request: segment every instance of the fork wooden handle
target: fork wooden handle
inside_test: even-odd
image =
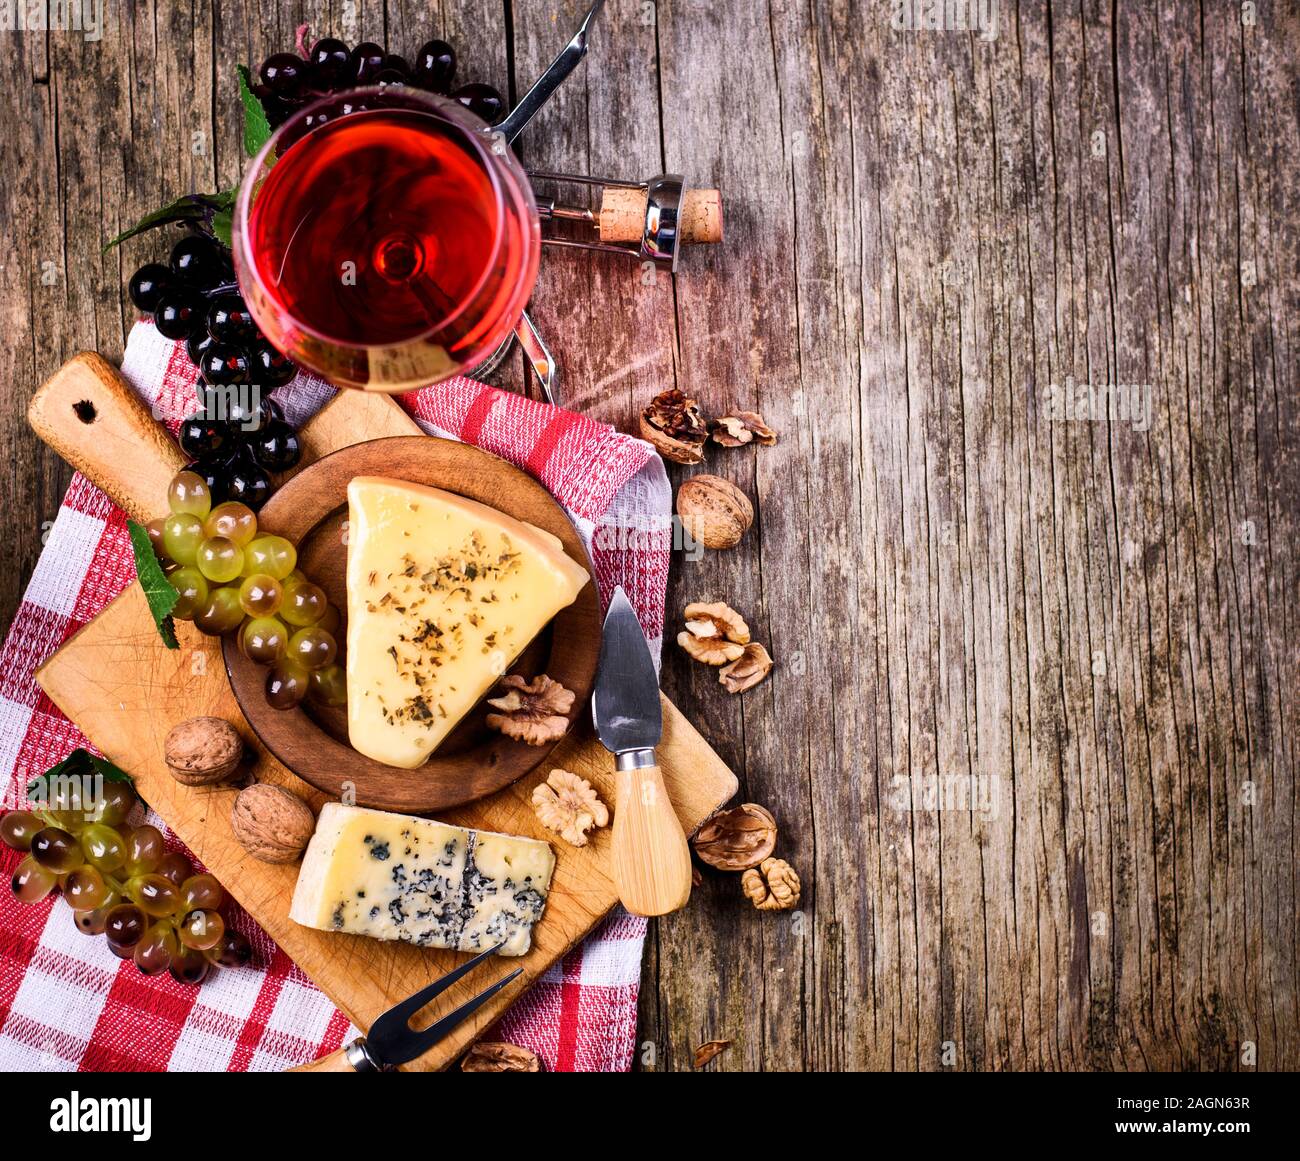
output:
[[[692,886],[691,863],[684,831],[671,802],[658,765],[616,771],[616,804],[613,822],[612,845],[614,880],[622,903],[632,913],[644,916],[662,915],[679,909],[687,903]]]
[[[347,1046],[317,1060],[288,1069],[289,1072],[313,1073],[351,1073],[355,1071],[347,1058]]]

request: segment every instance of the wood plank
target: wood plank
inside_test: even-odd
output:
[[[625,174],[677,167],[723,188],[729,237],[645,287],[621,260],[546,253],[534,311],[568,366],[570,399],[626,429],[652,391],[677,382],[713,408],[757,402],[783,436],[777,448],[714,454],[709,463],[758,499],[758,522],[739,550],[676,566],[671,601],[725,596],[747,615],[778,661],[767,683],[736,700],[668,647],[664,684],[782,824],[782,848],[806,880],[801,922],[750,913],[733,877],[708,875],[688,913],[657,925],[648,947],[640,1035],[649,1067],[684,1068],[701,1039],[736,1040],[712,1068],[1239,1068],[1248,1041],[1262,1069],[1300,1065],[1295,850],[1297,399],[1294,329],[1300,145],[1289,85],[1300,25],[1279,5],[1227,6],[998,5],[998,36],[893,30],[890,5],[624,1],[606,5],[587,62],[524,139],[529,162]],[[0,379],[16,388],[0,408],[0,511],[11,567],[0,579],[0,620],[8,621],[69,474],[24,428],[26,393],[79,348],[118,357],[131,319],[124,277],[163,246],[146,237],[100,259],[101,238],[176,192],[235,180],[241,165],[233,67],[290,44],[296,23],[412,49],[427,24],[451,39],[480,76],[522,89],[550,59],[583,3],[519,0],[507,5],[469,0],[171,5],[119,5],[101,43],[16,33],[0,64],[0,196],[3,200]],[[1049,421],[1046,391],[1072,381],[1150,383],[1152,425]],[[925,809],[923,777],[977,773],[1002,789],[998,817]],[[910,779],[914,810],[891,807],[895,779]],[[206,158],[183,148],[193,130],[211,134]]]

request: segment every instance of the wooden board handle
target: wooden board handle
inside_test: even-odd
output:
[[[598,232],[603,242],[640,242],[645,225],[647,193],[644,189],[621,187],[607,187],[603,190]],[[684,190],[679,223],[680,236],[683,243],[718,243],[723,237],[721,196],[718,190],[689,190]]]
[[[613,877],[623,905],[632,913],[644,916],[662,915],[680,909],[688,900],[692,883],[690,855],[682,825],[672,805],[658,765],[616,772],[616,804],[612,832]]]
[[[28,407],[28,421],[38,436],[135,519],[145,521],[166,511],[166,486],[186,460],[179,447],[116,368],[95,353],[84,352],[67,362],[35,393]]]

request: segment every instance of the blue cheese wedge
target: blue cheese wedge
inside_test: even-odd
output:
[[[332,803],[323,806],[304,858],[290,910],[291,920],[308,927],[407,942],[426,947],[475,952],[504,942],[500,955],[519,956],[530,950],[532,926],[541,918],[554,869],[555,856],[547,843],[533,839],[465,829],[427,819]]]

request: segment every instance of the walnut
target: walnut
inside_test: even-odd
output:
[[[506,1042],[483,1041],[473,1045],[462,1061],[461,1068],[464,1072],[500,1073],[507,1072],[541,1072],[540,1059],[531,1050]]]
[[[719,812],[704,822],[692,841],[696,855],[707,864],[722,871],[741,872],[757,866],[774,852],[777,836],[777,824],[769,811],[757,804],[746,803],[730,810]]]
[[[680,390],[672,389],[657,395],[642,413],[640,419],[641,436],[651,443],[662,456],[682,464],[693,464],[701,462],[705,443],[708,437],[708,424],[695,401],[686,397]]]
[[[745,646],[743,653],[739,658],[722,667],[719,673],[719,681],[732,694],[740,693],[760,683],[771,671],[773,662],[765,647],[757,643],[752,643]]]
[[[679,489],[676,502],[677,512],[684,528],[692,538],[710,549],[722,549],[734,547],[753,522],[754,514],[750,501],[740,489],[728,481],[714,475],[702,474],[687,479]]]
[[[488,699],[487,704],[496,708],[501,713],[489,713],[486,718],[487,725],[512,739],[539,746],[557,740],[565,734],[569,726],[568,716],[576,695],[544,674],[529,682],[516,674],[502,678],[501,685],[506,691],[500,696]]]
[[[301,856],[314,831],[315,819],[310,808],[304,801],[281,787],[264,783],[256,783],[241,790],[235,800],[231,813],[231,826],[236,838],[250,855],[264,862],[282,864],[294,862]]]
[[[742,877],[742,890],[758,910],[789,910],[798,904],[800,896],[800,881],[792,867],[783,860],[767,856],[757,868],[746,870]]]
[[[243,757],[244,745],[242,738],[231,723],[219,717],[204,716],[189,719],[174,726],[165,738],[164,757],[171,774],[177,781],[190,786],[213,785],[227,780],[235,773]]]
[[[713,1040],[700,1045],[695,1052],[693,1062],[693,1068],[697,1069],[702,1068],[718,1056],[730,1046],[731,1040]]]
[[[742,618],[725,603],[689,603],[685,609],[686,629],[678,634],[677,643],[694,659],[709,665],[721,666],[741,658],[750,639],[749,628]]]
[[[767,446],[774,445],[777,441],[777,433],[767,426],[760,413],[749,411],[738,411],[722,417],[712,424],[710,434],[714,442],[726,447],[736,447],[752,442]]]
[[[572,772],[558,768],[552,770],[546,781],[535,787],[532,794],[533,807],[541,824],[575,847],[587,845],[587,830],[603,827],[609,822],[609,811],[589,782]]]

